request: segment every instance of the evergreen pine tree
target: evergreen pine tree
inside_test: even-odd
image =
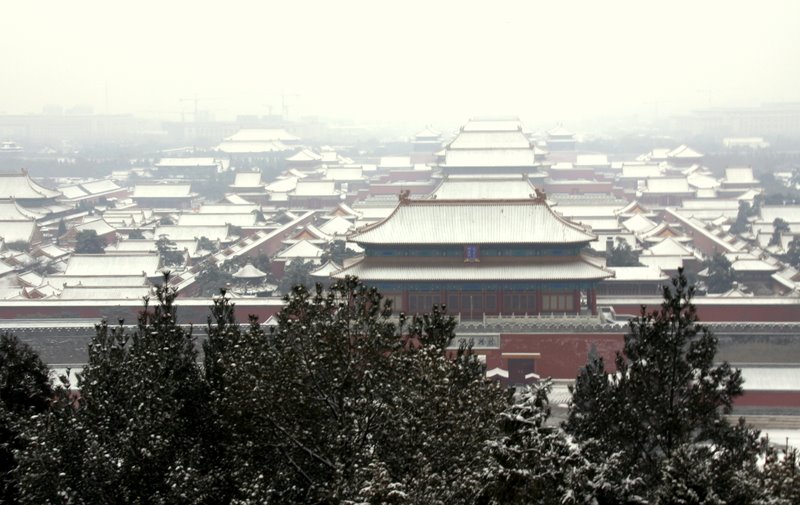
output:
[[[0,336],[0,503],[13,503],[19,500],[16,479],[14,473],[18,462],[13,452],[24,449],[26,441],[23,432],[27,429],[31,417],[41,414],[48,408],[52,391],[50,384],[48,369],[33,349],[13,335],[3,332]]]
[[[202,500],[206,493],[202,468],[200,436],[203,432],[205,395],[192,334],[177,324],[174,289],[167,286],[166,281],[157,291],[157,304],[152,307],[146,302],[135,331],[129,336],[121,326],[111,327],[105,322],[99,324],[89,348],[89,361],[79,380],[80,398],[76,405],[67,396],[39,427],[40,442],[25,456],[27,501],[60,501],[55,497],[68,497],[73,501],[89,503],[194,503]],[[63,468],[54,478],[52,466]]]
[[[641,315],[631,321],[622,352],[616,355],[616,372],[607,372],[601,357],[589,363],[576,380],[566,428],[580,443],[593,445],[595,462],[599,464],[612,455],[619,455],[629,479],[641,478],[641,485],[631,491],[653,502],[661,484],[668,481],[663,473],[665,462],[680,464],[679,454],[696,454],[701,446],[708,447],[708,457],[719,461],[714,467],[714,492],[727,500],[737,489],[727,477],[752,464],[756,453],[755,433],[745,427],[731,427],[721,415],[730,413],[735,398],[743,392],[741,374],[725,363],[714,366],[717,339],[709,330],[699,324],[692,300],[694,289],[680,270],[672,285],[663,287],[663,300],[660,310],[648,313],[643,309]]]

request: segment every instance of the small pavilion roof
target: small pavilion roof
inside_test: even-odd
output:
[[[322,265],[318,268],[311,272],[310,271],[310,275],[314,277],[327,278],[331,277],[334,274],[342,269],[341,266],[331,261],[327,261]]]
[[[305,162],[322,161],[322,156],[307,148],[304,148],[286,159],[286,161],[291,162]]]
[[[267,274],[253,266],[251,263],[248,263],[232,274],[233,277],[241,279],[259,279],[266,278]]]
[[[292,258],[320,258],[324,252],[323,250],[310,242],[306,240],[300,240],[284,250],[278,253],[276,257],[289,259]]]
[[[685,145],[682,145],[670,151],[667,155],[667,158],[684,159],[698,159],[703,157],[703,155],[697,151]]]
[[[641,233],[646,232],[656,227],[657,224],[643,215],[641,214],[636,214],[628,219],[622,222],[622,226],[632,232],[637,233]]]

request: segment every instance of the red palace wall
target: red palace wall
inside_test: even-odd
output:
[[[776,298],[772,303],[768,301],[756,304],[744,302],[739,303],[727,299],[724,304],[704,304],[702,298],[695,298],[694,300],[700,322],[800,322],[800,304],[794,303],[782,303],[785,299]],[[617,314],[628,314],[639,315],[642,304],[631,300],[605,300],[599,297],[598,306],[612,306]],[[660,301],[653,301],[647,300],[647,311],[660,309]]]
[[[603,357],[609,369],[613,369],[614,354],[622,348],[624,332],[616,333],[579,334],[575,333],[501,334],[501,349],[477,349],[478,354],[485,354],[487,369],[500,368],[508,370],[508,359],[521,356],[509,353],[525,353],[534,354],[535,373],[542,377],[552,377],[556,379],[574,379],[585,364],[593,345],[598,355]]]
[[[751,407],[791,407],[800,408],[800,390],[798,391],[745,391],[743,395],[735,400],[735,405],[740,407],[744,406]]]

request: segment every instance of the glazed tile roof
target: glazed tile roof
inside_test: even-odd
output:
[[[8,199],[12,198],[21,199],[48,199],[60,196],[60,192],[48,189],[38,184],[31,179],[25,171],[17,173],[0,173],[0,199]]]
[[[592,242],[596,237],[582,227],[559,216],[540,198],[524,200],[407,200],[401,201],[389,217],[382,221],[358,230],[349,239],[360,244],[578,244]]]
[[[441,181],[431,194],[432,198],[445,200],[450,199],[476,200],[487,199],[528,199],[537,193],[534,186],[527,180],[520,177],[510,178],[478,178],[474,179],[449,177]]]

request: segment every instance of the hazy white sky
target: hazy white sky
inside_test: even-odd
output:
[[[717,105],[755,105],[769,101],[800,101],[800,1],[527,1],[523,2],[347,1],[134,1],[15,1],[3,5],[0,20],[0,113],[40,112],[44,104],[91,105],[96,112],[106,112],[106,89],[110,111],[178,117],[177,112],[193,110],[194,104],[180,99],[198,96],[200,109],[211,109],[219,119],[242,113],[266,114],[270,105],[279,113],[283,90],[292,115],[314,115],[427,123],[489,113],[552,120],[654,113],[680,112],[709,104]]]

